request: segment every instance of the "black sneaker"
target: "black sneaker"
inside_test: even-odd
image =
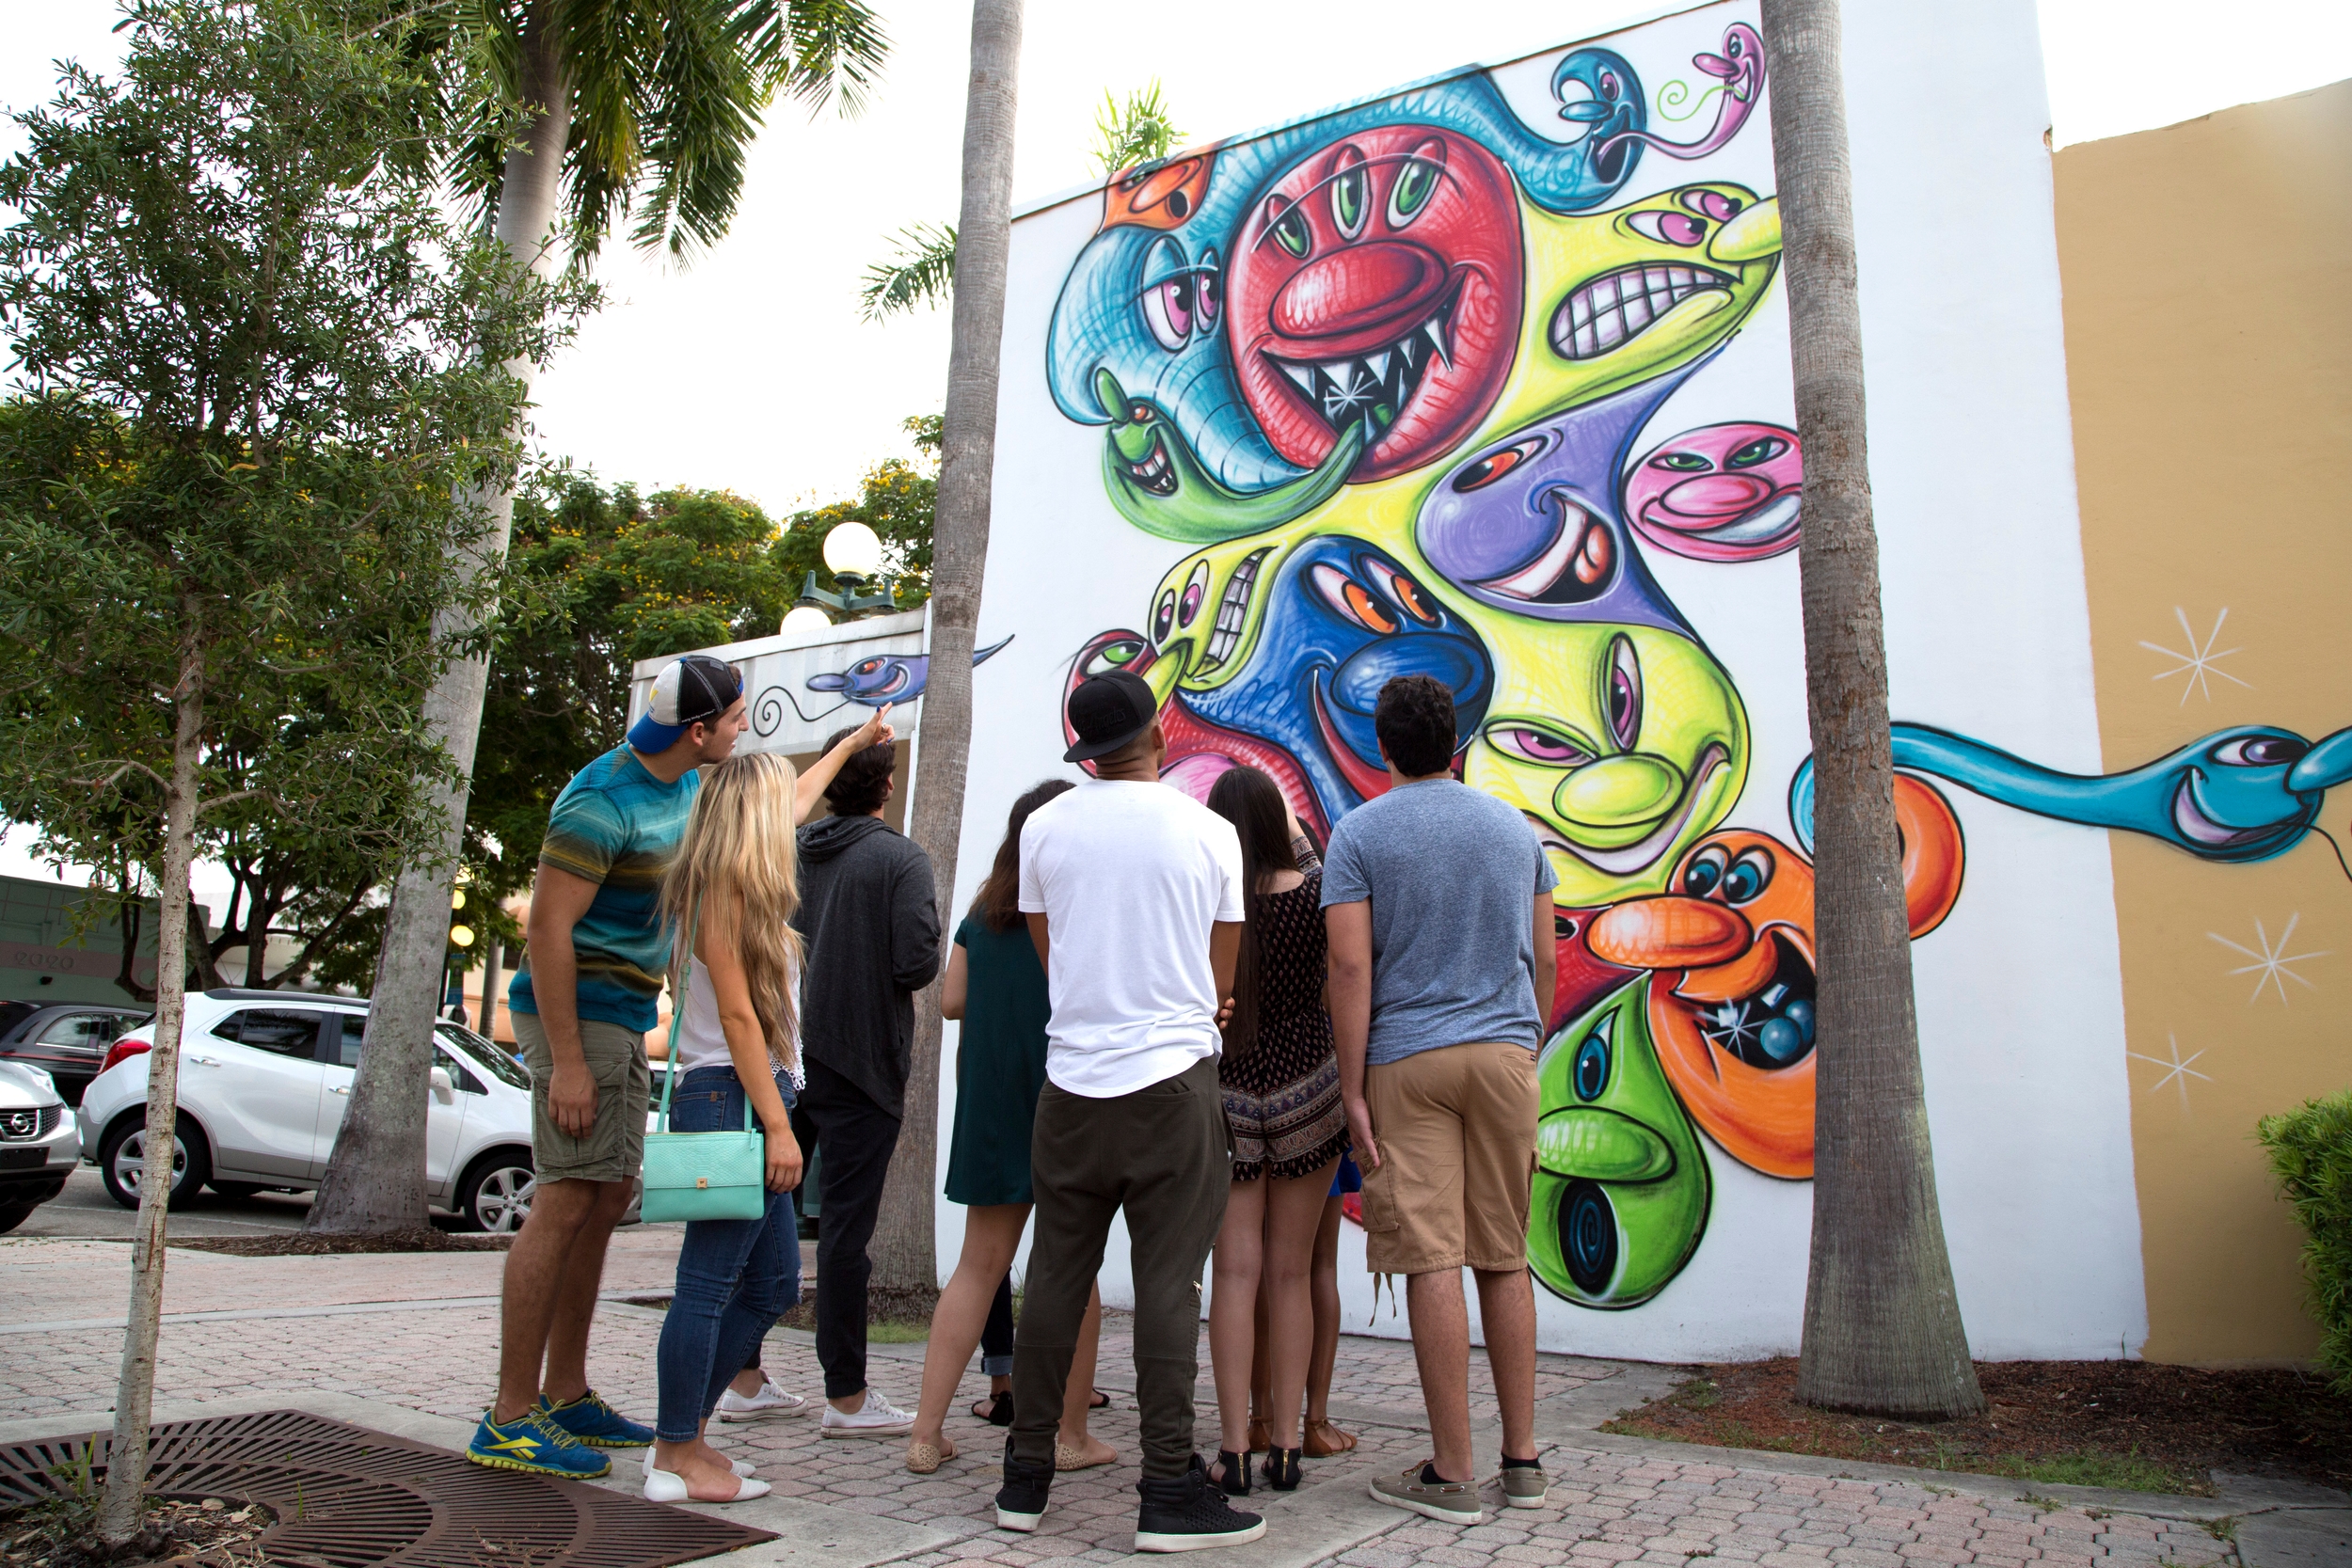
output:
[[[1232,1508],[1220,1488],[1208,1476],[1202,1460],[1195,1453],[1185,1476],[1169,1479],[1144,1479],[1137,1486],[1142,1498],[1134,1546],[1136,1552],[1175,1552],[1242,1544],[1261,1540],[1266,1529],[1262,1516]]]
[[[995,1497],[997,1527],[1023,1532],[1034,1531],[1046,1510],[1055,1471],[1051,1464],[1034,1465],[1014,1458],[1009,1435],[1003,1463],[1003,1482]]]

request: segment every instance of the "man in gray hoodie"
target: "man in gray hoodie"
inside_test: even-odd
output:
[[[893,785],[895,748],[885,742],[851,755],[824,792],[834,814],[799,830],[801,907],[794,922],[806,945],[800,1013],[806,1085],[799,1101],[817,1130],[820,1172],[816,1340],[828,1397],[821,1426],[825,1437],[892,1436],[911,1431],[912,1416],[867,1387],[866,1370],[868,1254],[882,1188],[900,1129],[914,1030],[914,994],[930,982],[941,965],[941,928],[931,866],[925,852],[882,820]],[[827,752],[853,731],[844,730],[826,740]]]

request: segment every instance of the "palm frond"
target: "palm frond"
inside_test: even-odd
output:
[[[879,322],[897,312],[912,313],[920,306],[937,307],[952,294],[957,232],[955,226],[916,225],[900,230],[895,238],[898,249],[892,257],[868,268],[861,293],[861,317],[868,323]]]
[[[845,118],[859,116],[866,107],[890,47],[887,35],[878,15],[862,0],[743,0],[737,18],[748,62],[794,98],[807,103],[813,116],[836,100]]]
[[[1100,173],[1106,177],[1137,165],[1168,157],[1181,143],[1183,134],[1175,126],[1164,100],[1162,86],[1155,77],[1146,87],[1131,92],[1122,105],[1107,88],[1096,121],[1094,151]]]

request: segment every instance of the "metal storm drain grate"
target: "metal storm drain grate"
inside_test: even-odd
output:
[[[259,1541],[273,1560],[329,1568],[397,1563],[405,1568],[660,1568],[774,1539],[772,1533],[582,1483],[484,1468],[446,1450],[300,1412],[283,1411],[162,1424],[153,1429],[150,1490],[177,1497],[263,1501],[279,1519]],[[108,1433],[0,1448],[0,1509],[37,1501],[70,1488],[56,1467],[78,1461],[85,1443],[94,1441],[97,1468],[104,1469]]]

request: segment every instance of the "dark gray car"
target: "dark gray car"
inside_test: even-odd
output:
[[[148,1022],[153,1014],[149,1010],[99,1004],[38,1004],[21,1001],[0,1001],[0,1060],[11,1060],[48,1071],[66,1105],[78,1107],[84,1089],[99,1072],[109,1049],[120,1035]]]

